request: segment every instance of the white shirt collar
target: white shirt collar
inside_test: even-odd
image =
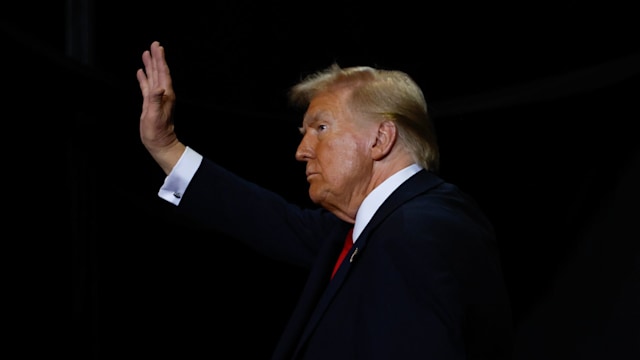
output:
[[[423,168],[416,164],[412,164],[396,173],[377,186],[363,201],[357,212],[354,226],[353,237],[354,243],[370,220],[381,205],[394,190],[413,175]]]

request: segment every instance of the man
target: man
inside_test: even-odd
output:
[[[305,163],[310,199],[321,208],[302,209],[279,196],[233,174],[180,142],[175,133],[172,118],[175,96],[163,46],[154,41],[141,57],[145,66],[136,73],[143,97],[140,131],[142,143],[168,176],[158,195],[176,205],[178,210],[211,229],[228,234],[270,257],[308,268],[310,273],[298,303],[273,354],[273,359],[509,359],[511,326],[510,306],[501,271],[493,228],[471,198],[437,175],[439,151],[424,97],[418,86],[405,73],[360,67],[342,69],[336,65],[311,75],[291,89],[291,101],[306,108],[301,128],[302,138],[295,157]]]

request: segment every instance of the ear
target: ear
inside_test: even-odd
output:
[[[391,151],[397,139],[397,129],[396,125],[393,121],[387,120],[379,124],[376,138],[372,148],[372,158],[375,160],[379,160],[383,158],[388,155]]]

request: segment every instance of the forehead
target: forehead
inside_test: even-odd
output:
[[[341,116],[344,116],[349,109],[346,100],[347,93],[344,91],[327,91],[318,94],[311,100],[304,115],[303,126],[311,122],[320,120],[327,121],[333,120]]]

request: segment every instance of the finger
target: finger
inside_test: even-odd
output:
[[[148,83],[146,75],[142,68],[137,70],[136,76],[138,80],[143,99],[142,104],[142,111],[143,116],[146,112],[147,107],[148,109],[148,96],[149,92],[148,87]]]
[[[151,76],[152,85],[155,87],[160,86],[160,77],[163,70],[164,55],[164,51],[162,46],[160,46],[159,42],[155,41],[151,43],[150,52],[150,56],[151,74],[147,76]]]
[[[144,97],[147,94],[148,90],[148,83],[146,75],[143,69],[138,69],[136,75],[141,91]]]
[[[142,60],[144,67],[144,72],[138,74],[138,79],[141,86],[145,85],[145,89],[141,88],[143,92],[143,96],[148,95],[150,90],[154,88],[153,74],[154,70],[153,69],[153,63],[150,51],[149,50],[145,50],[142,55]]]
[[[154,73],[156,76],[154,79],[155,85],[165,90],[165,93],[169,93],[172,92],[172,82],[170,74],[170,70],[168,65],[166,61],[165,52],[165,48],[157,41],[152,44],[152,55],[154,67]]]

